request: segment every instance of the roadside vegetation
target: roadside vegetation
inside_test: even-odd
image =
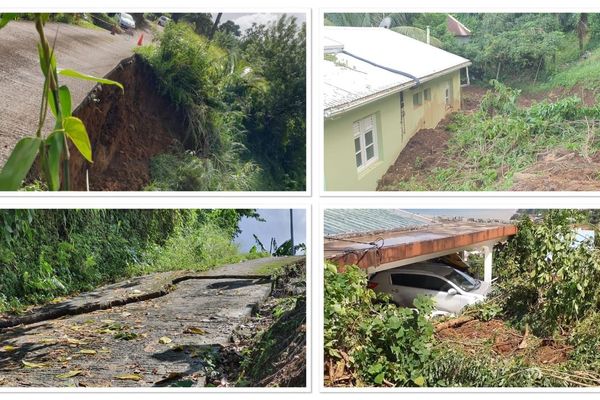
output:
[[[305,186],[305,28],[297,24],[294,18],[283,16],[273,25],[255,25],[242,36],[237,31],[219,30],[211,39],[207,22],[189,20],[182,16],[179,23],[168,23],[157,44],[144,47],[139,52],[158,74],[160,89],[185,116],[186,131],[183,137],[184,152],[159,156],[152,161],[152,188],[166,190],[303,190]]]
[[[360,269],[350,266],[342,273],[332,264],[325,265],[325,384],[331,386],[376,386],[559,387],[583,387],[600,385],[600,343],[595,330],[600,319],[600,253],[596,245],[588,241],[573,246],[577,238],[572,226],[594,222],[598,217],[580,210],[543,211],[541,220],[532,221],[527,214],[520,220],[518,234],[505,245],[495,248],[496,264],[501,266],[494,290],[485,302],[470,307],[454,318],[438,320],[426,317],[433,307],[429,300],[420,298],[415,301],[414,310],[396,307],[387,297],[367,289],[367,277]]]
[[[238,233],[238,223],[243,216],[259,217],[253,210],[106,210],[100,209],[66,210],[1,210],[0,215],[0,312],[19,311],[28,305],[46,302],[56,298],[90,290],[100,285],[151,272],[188,269],[202,271],[219,265],[268,256],[258,251],[242,254],[232,240]]]
[[[236,378],[236,386],[247,387],[257,386],[266,387],[306,387],[306,265],[303,260],[297,263],[280,267],[272,276],[273,283],[271,297],[259,307],[257,312],[246,325],[253,326],[250,330],[241,328],[234,334],[234,344],[241,358],[239,370],[235,372]]]

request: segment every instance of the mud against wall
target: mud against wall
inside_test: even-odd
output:
[[[90,137],[93,154],[93,164],[88,163],[73,148],[71,152],[71,190],[86,190],[86,170],[88,170],[90,191],[137,191],[143,189],[150,181],[149,167],[150,159],[159,154],[169,152],[183,130],[183,120],[167,99],[158,93],[157,79],[151,68],[138,56],[134,56],[121,62],[107,77],[123,84],[125,89],[123,94],[119,88],[111,86],[97,86],[75,111],[74,115],[82,119],[86,126]]]

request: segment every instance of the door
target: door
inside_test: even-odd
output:
[[[453,98],[452,80],[450,80],[445,82],[444,87],[444,98],[446,110],[451,109],[452,109],[454,99]]]

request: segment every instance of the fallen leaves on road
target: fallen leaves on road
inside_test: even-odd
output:
[[[79,351],[80,354],[89,355],[95,355],[98,353],[94,350],[88,349],[83,349]]]
[[[45,368],[49,365],[42,363],[37,363],[29,362],[22,360],[22,364],[27,368]]]
[[[56,374],[56,378],[62,379],[66,379],[74,377],[81,374],[83,372],[80,370],[73,370],[66,373],[57,375]]]
[[[190,327],[189,327],[184,330],[184,333],[189,334],[194,334],[203,335],[207,333],[204,329],[197,327],[192,327],[194,326]]]
[[[120,380],[126,380],[139,381],[143,378],[140,375],[136,374],[121,374],[123,375],[118,375],[113,378]]]
[[[68,344],[76,346],[83,345],[87,344],[87,342],[80,340],[71,338],[67,338],[67,342]]]
[[[131,332],[120,332],[114,335],[115,340],[116,339],[125,340],[132,340],[137,338],[138,336],[138,334]]]
[[[171,341],[173,340],[168,337],[164,336],[160,338],[159,341],[160,344],[167,344],[173,342]]]

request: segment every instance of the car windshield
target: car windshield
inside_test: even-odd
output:
[[[481,285],[480,281],[475,279],[463,272],[453,268],[449,268],[447,273],[443,275],[444,277],[465,291],[470,291],[478,289]]]
[[[132,16],[128,14],[124,13],[122,15],[121,13],[121,17],[124,19],[131,20],[133,20]]]

